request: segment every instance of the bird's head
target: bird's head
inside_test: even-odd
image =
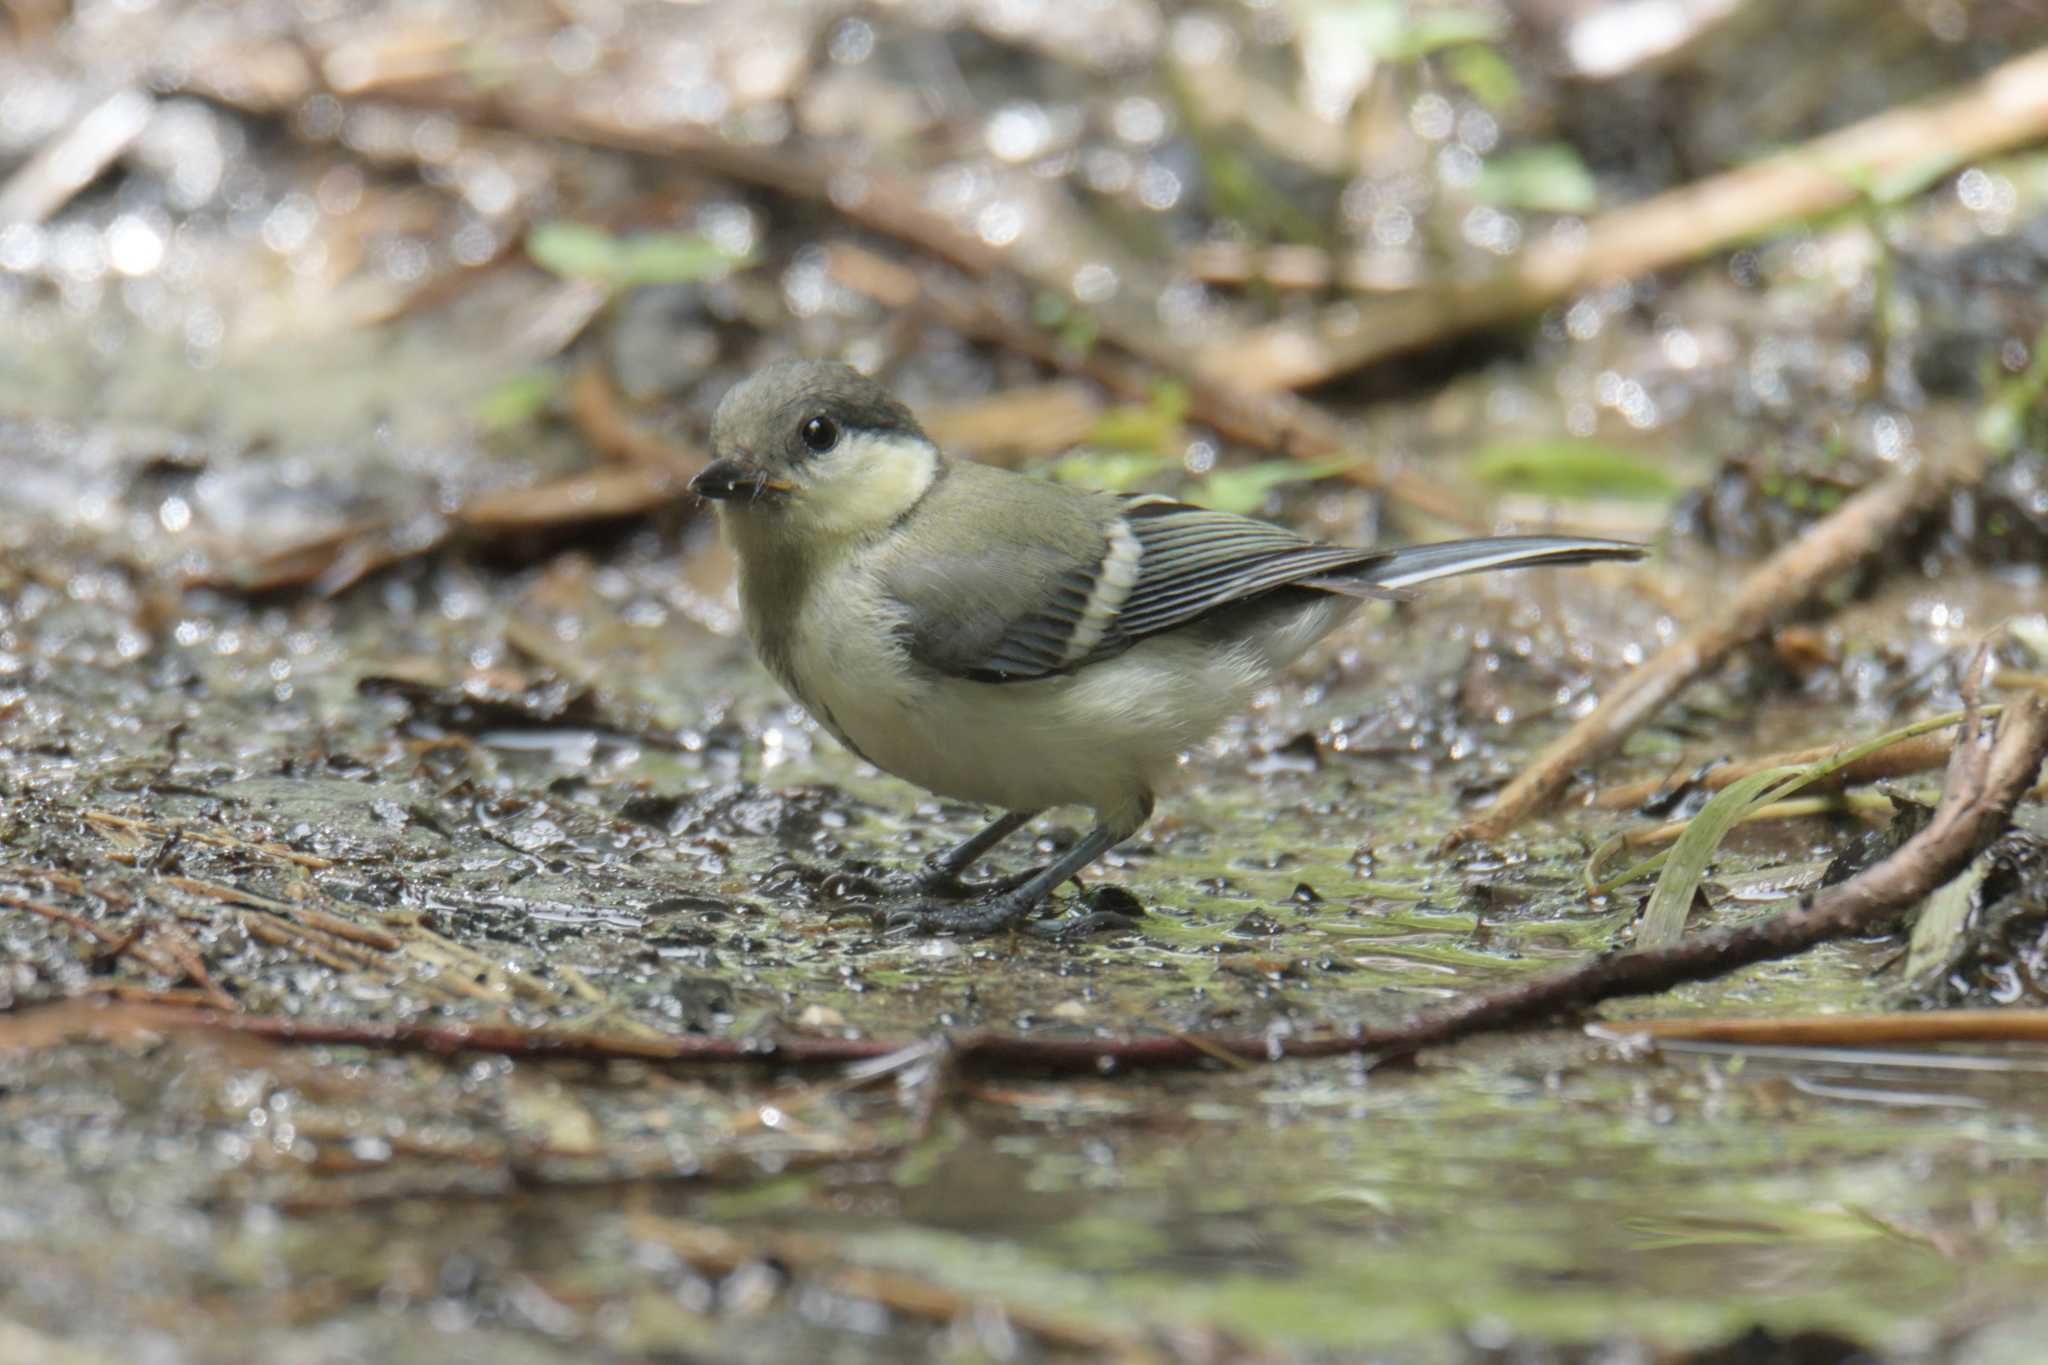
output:
[[[844,364],[795,360],[765,366],[726,393],[712,421],[712,461],[691,483],[692,492],[719,503],[724,522],[744,539],[798,537],[810,544],[870,536],[887,528],[923,495],[938,473],[939,453],[907,407],[878,385]]]

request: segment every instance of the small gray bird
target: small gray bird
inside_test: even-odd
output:
[[[1147,822],[1157,788],[1183,753],[1245,707],[1254,690],[1343,620],[1360,602],[1446,576],[1486,570],[1641,558],[1639,545],[1565,536],[1507,536],[1384,550],[1320,544],[1274,524],[1152,496],[1090,492],[948,457],[925,434],[908,408],[853,369],[831,362],[785,362],[765,367],[726,394],[712,421],[713,462],[690,485],[717,508],[737,555],[743,619],[765,665],[824,728],[865,761],[943,796],[1000,808],[995,821],[903,882],[891,923],[968,934],[1021,925],[1046,896]],[[1094,828],[1048,866],[1023,878],[970,888],[959,874],[1041,810],[1066,804],[1093,808]]]

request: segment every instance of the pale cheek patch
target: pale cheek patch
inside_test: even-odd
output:
[[[804,486],[798,500],[798,509],[812,535],[835,539],[864,536],[889,526],[928,490],[936,474],[937,456],[933,446],[913,438],[885,438],[861,435],[848,437],[830,454],[816,458],[800,477]]]

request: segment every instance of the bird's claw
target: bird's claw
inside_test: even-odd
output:
[[[1019,931],[1035,937],[1062,943],[1073,942],[1097,933],[1125,932],[1137,929],[1140,921],[1128,915],[1111,911],[1090,911],[1064,915],[1056,918],[1031,921],[1021,926]]]
[[[995,932],[1024,917],[1031,907],[999,899],[957,904],[933,904],[917,901],[879,909],[878,919],[885,930],[935,935],[979,936]]]
[[[975,903],[940,905],[913,902],[880,910],[877,918],[884,929],[898,932],[969,937],[988,935],[1012,928],[1028,936],[1061,942],[1070,942],[1097,932],[1121,931],[1136,928],[1137,921],[1128,915],[1105,911],[1084,911],[1049,919],[1031,919],[1032,907],[1001,896]]]
[[[969,882],[950,872],[928,865],[913,871],[880,871],[873,873],[841,870],[828,875],[819,889],[832,900],[873,902],[922,899],[961,901],[992,899],[1008,895],[1032,879],[1039,868],[981,881]]]

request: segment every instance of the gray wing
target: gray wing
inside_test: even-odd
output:
[[[916,510],[910,533],[898,536],[879,571],[880,585],[895,616],[895,630],[913,662],[941,674],[985,681],[1009,681],[1049,676],[1072,668],[1076,624],[1086,617],[1120,508],[1114,498],[985,466],[948,464],[943,478]]]
[[[1086,616],[1096,565],[1078,556],[1061,563],[1052,555],[1001,556],[986,553],[929,558],[897,567],[884,582],[898,612],[897,631],[910,657],[921,666],[946,675],[991,682],[1026,680],[1066,672],[1082,661],[1070,657],[1076,625]]]
[[[1276,524],[1198,507],[1157,496],[1138,496],[1127,500],[1123,522],[1140,549],[1139,571],[1102,642],[1115,652],[1143,638],[1184,625],[1220,607],[1307,580],[1347,576],[1385,556],[1387,552],[1315,542]]]
[[[934,671],[981,681],[1019,681],[1050,676],[1116,655],[1148,636],[1174,629],[1227,604],[1306,580],[1352,572],[1386,553],[1316,543],[1276,525],[1150,496],[1112,502],[1083,545],[986,545],[904,561],[887,574],[885,585],[898,604],[901,633],[910,657]]]
[[[1350,596],[1398,596],[1408,586],[1456,574],[1515,567],[1641,557],[1641,547],[1608,541],[1556,536],[1502,537],[1387,550],[1322,544],[1273,523],[1192,506],[1153,494],[1101,502],[1106,513],[1060,544],[1023,541],[1012,528],[1034,521],[1020,516],[996,523],[992,538],[932,547],[887,574],[885,585],[897,601],[907,651],[920,665],[953,676],[992,682],[1020,681],[1060,674],[1120,654],[1145,638],[1182,627],[1227,606],[1293,586]],[[1074,524],[1048,518],[1034,524]]]

